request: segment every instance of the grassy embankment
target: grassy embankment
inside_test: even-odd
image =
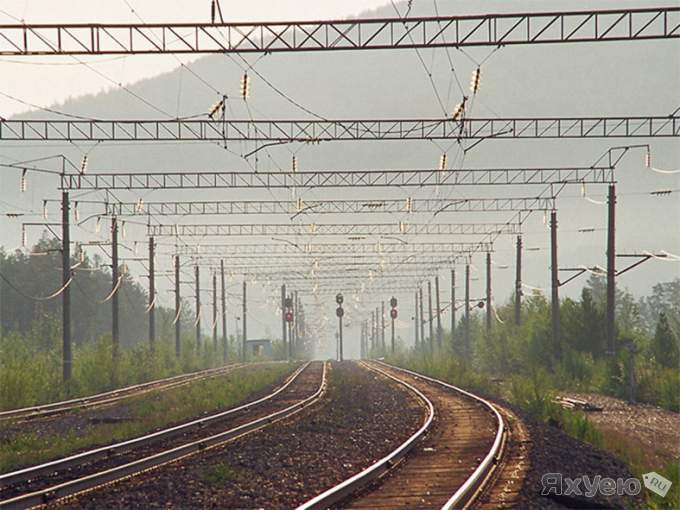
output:
[[[97,410],[83,411],[85,428],[63,432],[12,434],[0,443],[0,473],[67,455],[79,450],[135,437],[169,425],[202,415],[231,407],[248,399],[250,395],[279,382],[297,366],[292,364],[279,363],[238,369],[226,375],[192,383],[176,388],[127,399],[116,407],[108,408],[106,414],[116,417],[115,423],[103,423],[99,420],[87,420],[88,412],[96,416]]]

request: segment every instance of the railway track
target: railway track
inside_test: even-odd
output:
[[[229,410],[127,441],[84,452],[65,458],[9,473],[0,476],[0,509],[18,509],[29,508],[65,498],[109,484],[226,443],[292,415],[321,398],[325,392],[327,368],[324,362],[310,362],[299,368],[277,389],[264,397]]]
[[[13,421],[30,420],[57,415],[74,410],[108,406],[116,403],[121,400],[155,391],[171,389],[194,382],[223,375],[246,365],[239,363],[180,375],[121,388],[93,395],[57,402],[0,412],[0,421]]]
[[[428,411],[421,428],[393,451],[367,468],[298,507],[298,510],[310,510],[330,508],[377,509],[414,508],[422,509],[435,508],[449,509],[466,507],[475,500],[491,479],[499,460],[504,452],[506,428],[502,417],[491,403],[459,388],[432,378],[380,362],[362,363],[365,367],[410,389],[422,400]]]

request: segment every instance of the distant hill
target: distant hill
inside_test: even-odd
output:
[[[449,50],[459,81],[466,90],[476,62],[489,58],[482,66],[481,90],[473,106],[473,116],[499,116],[668,114],[677,108],[680,71],[677,40],[656,42],[546,45],[493,49]],[[254,69],[284,93],[314,112],[327,118],[394,117],[438,117],[443,115],[415,50],[274,54],[259,59]],[[664,200],[634,193],[660,188],[679,188],[680,178],[649,173],[643,166],[643,151],[631,152],[618,168],[618,245],[621,250],[666,249],[680,253],[680,235],[677,225],[680,209],[677,192]],[[446,144],[426,142],[360,142],[274,147],[250,159],[250,165],[262,169],[288,168],[293,150],[297,151],[300,169],[341,169],[435,167]],[[213,144],[130,144],[94,147],[89,156],[90,170],[156,170],[249,169],[249,163]],[[624,140],[555,141],[485,141],[468,154],[464,166],[590,165],[611,146],[628,143]],[[581,234],[574,231],[584,226],[605,227],[605,208],[580,199],[581,189],[568,188],[560,202],[560,259],[566,265],[604,265],[605,233]],[[130,89],[162,109],[182,116],[206,112],[218,97],[185,70],[179,69],[132,85]],[[156,118],[161,116],[121,89],[96,95],[75,98],[55,108],[76,114],[100,118]],[[197,60],[190,68],[229,97],[228,116],[245,119],[250,114],[237,96],[243,63],[238,56],[211,55]],[[305,118],[309,116],[252,73],[250,112],[256,118]],[[461,95],[444,50],[420,52],[450,114]],[[442,13],[547,10],[546,1],[439,2]],[[622,279],[620,284],[645,293],[655,281],[668,280],[679,273],[676,265],[651,262]],[[320,191],[305,192],[305,197],[384,197],[431,196],[436,190],[340,190],[323,195]],[[78,162],[82,154],[73,147],[12,147],[0,147],[3,155],[21,160],[62,151]],[[671,168],[680,166],[678,140],[656,140],[651,143],[655,165]],[[547,252],[527,253],[526,281],[543,287],[547,281]],[[526,222],[526,246],[547,246],[548,236],[540,215],[535,214]],[[39,209],[43,196],[57,197],[54,180],[32,178],[30,192],[34,209]],[[2,175],[0,199],[17,202],[18,177]],[[501,189],[458,189],[437,190],[443,196],[491,196]],[[507,296],[511,290],[512,271],[494,271],[498,296]],[[549,9],[612,6],[608,1],[575,2],[550,2]],[[14,223],[0,230],[0,242],[14,248],[19,242],[18,226]],[[498,242],[496,260],[512,264],[512,239]],[[200,194],[205,198],[245,198],[257,196],[253,193],[220,191]],[[433,14],[432,2],[413,2],[413,14]],[[536,194],[543,189],[501,190],[506,196]],[[239,155],[253,148],[252,144],[231,144],[228,149]],[[392,17],[395,13],[389,6],[367,14]],[[603,189],[586,189],[588,195],[601,201]],[[449,161],[458,163],[455,144],[449,150]],[[566,294],[578,292],[579,284],[564,289]],[[130,227],[131,235],[141,239],[141,230]],[[290,192],[264,195],[290,198]],[[22,117],[46,117],[38,111]],[[641,2],[617,2],[617,5],[635,5]],[[461,221],[481,219],[471,214]],[[339,219],[326,216],[318,221]],[[121,193],[120,198],[136,195]],[[153,192],[148,199],[161,196]]]

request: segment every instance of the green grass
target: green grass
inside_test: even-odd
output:
[[[67,455],[85,449],[131,438],[177,422],[230,407],[247,399],[249,395],[281,380],[294,369],[294,365],[284,364],[273,364],[236,370],[232,373],[211,379],[197,382],[166,391],[156,392],[127,400],[123,403],[125,422],[92,424],[77,432],[73,431],[67,434],[39,436],[32,433],[18,434],[0,443],[0,473]]]
[[[5,410],[42,404],[80,396],[85,396],[125,386],[218,366],[222,363],[220,352],[215,354],[210,350],[197,352],[189,339],[185,339],[180,358],[175,357],[174,345],[166,341],[157,342],[156,349],[152,352],[147,344],[121,350],[117,363],[113,362],[111,339],[106,337],[83,345],[75,345],[73,352],[73,374],[69,385],[63,385],[61,366],[61,346],[54,341],[47,348],[36,335],[11,333],[0,338],[0,410]]]
[[[238,479],[239,474],[237,470],[225,463],[218,463],[204,469],[202,476],[203,480],[214,485],[221,485]]]

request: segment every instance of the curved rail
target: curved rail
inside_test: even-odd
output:
[[[482,404],[490,410],[495,417],[498,425],[494,441],[488,453],[474,471],[442,507],[443,510],[449,510],[463,507],[471,501],[495,467],[503,452],[503,438],[506,432],[504,420],[493,404],[488,401],[461,388],[437,379],[406,369],[385,363],[381,361],[376,362],[420,379],[446,387]]]
[[[297,510],[309,510],[326,509],[350,496],[371,482],[379,478],[397,464],[411,449],[417,440],[421,438],[430,428],[435,415],[434,407],[431,401],[418,389],[406,382],[378,368],[362,363],[368,369],[379,373],[406,387],[418,396],[428,409],[428,414],[423,425],[401,445],[389,454],[362,471],[319,495],[298,507]]]
[[[170,449],[161,452],[138,460],[48,488],[0,502],[0,508],[24,509],[72,496],[134,475],[138,473],[159,467],[167,463],[187,457],[201,451],[219,446],[238,438],[261,429],[271,424],[293,415],[320,399],[325,393],[327,385],[327,364],[324,362],[321,383],[315,393],[285,408],[220,433]],[[280,388],[270,395],[258,401],[267,400],[287,387],[310,363],[302,367]]]
[[[174,376],[120,388],[97,394],[80,397],[68,400],[15,409],[0,412],[0,421],[15,419],[30,419],[57,414],[75,409],[81,409],[110,404],[122,399],[143,394],[149,391],[172,388],[194,381],[222,375],[244,366],[243,362]]]
[[[366,469],[301,505],[297,510],[309,510],[326,509],[346,499],[368,484],[379,478],[396,464],[413,446],[416,441],[426,433],[430,426],[435,413],[433,405],[422,392],[410,384],[376,367],[361,363],[367,368],[378,372],[401,384],[416,393],[421,399],[427,403],[430,413],[424,425],[389,455],[381,459]],[[502,448],[504,443],[505,425],[501,416],[492,404],[484,399],[448,383],[405,369],[379,361],[375,362],[391,369],[402,372],[423,380],[440,385],[453,390],[468,398],[478,402],[490,409],[496,419],[498,426],[494,441],[488,453],[473,472],[442,507],[442,509],[463,508],[472,501],[483,484],[489,477],[502,453]]]
[[[271,399],[286,389],[309,364],[309,362],[299,368],[288,378],[284,384],[271,393],[257,400],[208,416],[118,443],[97,448],[55,460],[0,475],[0,487],[26,481],[39,476],[60,471],[84,463],[90,463],[97,460],[107,458],[115,454],[130,450],[137,447],[149,444],[160,439],[166,439],[184,433],[193,428],[200,428],[213,421],[224,418],[229,415],[252,407]],[[0,502],[1,507],[4,502]]]

